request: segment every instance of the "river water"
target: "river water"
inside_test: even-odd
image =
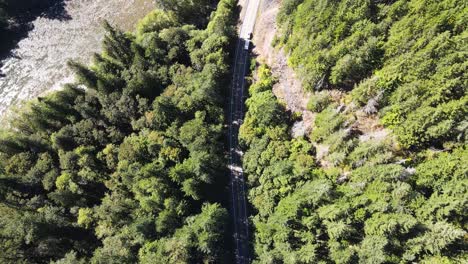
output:
[[[9,107],[25,100],[34,98],[49,91],[58,89],[65,83],[73,81],[73,73],[66,67],[67,60],[77,60],[84,63],[89,63],[93,52],[100,52],[100,45],[104,32],[100,22],[104,19],[124,30],[129,31],[133,30],[138,20],[155,7],[154,0],[65,0],[65,14],[59,15],[68,19],[49,18],[50,16],[37,18],[33,23],[34,28],[29,32],[28,36],[20,41],[17,48],[13,50],[11,56],[2,61],[0,81],[0,117],[5,115]]]

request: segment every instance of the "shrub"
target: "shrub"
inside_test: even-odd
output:
[[[323,141],[334,132],[338,130],[345,121],[345,117],[336,111],[333,104],[331,105],[317,115],[314,122],[314,127],[310,136],[313,141],[319,142]]]
[[[311,96],[307,104],[307,109],[313,112],[320,112],[324,110],[329,104],[331,101],[331,99],[327,92],[319,92],[321,93],[316,93]]]

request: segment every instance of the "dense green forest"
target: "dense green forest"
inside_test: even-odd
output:
[[[357,105],[368,105],[368,111],[373,112],[379,111],[384,125],[393,129],[403,147],[422,147],[433,146],[442,147],[442,143],[454,140],[465,141],[467,137],[465,131],[467,127],[468,99],[466,92],[467,83],[468,21],[468,7],[465,0],[430,1],[426,0],[374,1],[326,1],[304,1],[288,0],[283,3],[278,19],[282,33],[277,39],[278,45],[282,45],[291,53],[290,64],[302,78],[305,88],[311,90],[335,89],[353,90],[351,98]]]
[[[330,99],[330,105],[317,115],[313,132],[306,137],[290,138],[290,126],[294,120],[281,103],[276,99],[271,90],[274,80],[267,68],[263,66],[258,71],[259,79],[250,89],[245,122],[241,128],[240,138],[246,150],[243,160],[245,172],[248,176],[249,199],[253,207],[254,243],[256,258],[255,263],[379,263],[465,263],[467,252],[468,156],[467,144],[441,150],[431,148],[415,152],[401,149],[394,139],[360,141],[344,124],[352,121],[352,117],[336,112],[337,104]],[[325,158],[332,165],[324,166],[318,162],[316,152],[317,140],[330,148]]]
[[[278,33],[273,44],[287,52],[290,66],[295,70],[305,89],[312,94],[307,106],[313,117],[312,129],[302,136],[293,137],[291,131],[300,114],[290,112],[271,90],[277,81],[268,66],[260,65],[255,71],[255,80],[249,88],[245,117],[239,135],[251,209],[253,263],[338,263],[387,264],[391,263],[464,264],[468,258],[468,84],[468,7],[463,0],[282,0],[278,16]],[[224,146],[225,104],[230,78],[230,53],[236,40],[237,2],[233,0],[160,0],[156,9],[139,22],[135,33],[124,32],[106,22],[102,53],[94,55],[91,66],[69,61],[69,65],[76,73],[76,82],[65,85],[63,89],[24,104],[0,129],[0,263],[106,263],[231,263],[229,218],[226,207],[227,177]],[[0,0],[0,35],[9,30],[21,1]]]
[[[191,1],[191,7],[181,3],[181,7],[157,9],[149,14],[139,23],[135,34],[125,33],[105,22],[106,33],[102,53],[96,54],[90,67],[71,61],[68,65],[76,71],[76,83],[66,85],[63,89],[28,103],[13,117],[6,129],[0,132],[0,263],[227,263],[230,256],[226,240],[228,213],[223,204],[226,183],[223,147],[224,97],[229,70],[229,52],[235,36],[236,2],[232,0],[222,0],[218,3],[213,1]],[[197,13],[196,17],[186,22],[187,13]]]
[[[314,117],[311,131],[302,137],[292,138],[290,130],[298,115],[285,110],[285,106],[271,93],[275,80],[267,66],[260,66],[256,73],[256,81],[250,88],[246,116],[240,136],[245,152],[243,163],[248,178],[249,200],[252,205],[253,239],[256,263],[436,263],[465,263],[468,258],[468,138],[467,133],[468,117],[468,46],[467,40],[468,8],[465,1],[400,0],[396,1],[314,0],[284,0],[278,15],[279,32],[272,44],[286,50],[289,55],[289,65],[293,67],[301,80],[304,88],[312,93],[308,106]],[[373,121],[384,137],[373,136],[367,125]]]

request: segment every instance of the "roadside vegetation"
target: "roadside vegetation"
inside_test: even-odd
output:
[[[180,12],[178,8],[152,11],[139,23],[135,34],[126,33],[107,24],[102,53],[95,54],[91,67],[70,61],[69,66],[75,70],[78,82],[64,86],[61,90],[27,103],[16,115],[0,134],[0,263],[156,263],[227,263],[230,252],[225,243],[229,212],[222,206],[226,178],[223,150],[224,94],[229,77],[229,56],[230,44],[235,36],[236,2],[232,0],[222,0],[218,2],[196,3]],[[199,15],[187,23],[185,15],[192,12]]]
[[[240,138],[246,151],[242,161],[248,178],[249,200],[253,206],[252,218],[254,234],[255,263],[463,263],[467,256],[466,232],[467,226],[468,150],[462,144],[446,150],[427,149],[418,151],[403,151],[396,140],[391,138],[363,140],[350,128],[354,116],[338,111],[332,102],[316,116],[313,132],[305,137],[291,138],[290,133],[292,116],[276,98],[271,91],[274,80],[266,65],[261,65],[257,72],[258,81],[251,86],[245,121],[241,128]],[[324,158],[328,165],[324,166],[317,160],[316,147],[320,145],[328,145],[328,151]],[[313,102],[323,101],[323,95],[319,95]]]
[[[292,116],[271,92],[275,79],[264,64],[257,71],[257,82],[252,85],[245,118],[240,137],[245,147],[244,166],[248,178],[254,235],[255,263],[464,263],[467,258],[468,151],[467,146],[468,103],[467,90],[467,5],[462,1],[451,0],[437,1],[420,0],[370,1],[287,0],[282,2],[278,17],[279,32],[273,44],[289,52],[289,62],[300,78],[306,90],[313,93],[306,108],[314,115],[312,129],[303,136],[291,138]]]

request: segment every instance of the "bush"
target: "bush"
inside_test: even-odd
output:
[[[386,142],[369,140],[371,141],[363,142],[356,147],[350,154],[348,158],[350,163],[353,168],[359,167],[365,165],[363,164],[369,165],[373,165],[384,164],[390,162],[393,156],[392,151],[390,147]]]
[[[336,111],[335,105],[330,105],[316,116],[313,129],[310,136],[313,141],[320,142],[324,141],[328,137],[334,132],[338,130],[345,121],[345,117]]]
[[[307,104],[307,108],[309,111],[316,112],[320,112],[324,110],[329,104],[331,101],[331,99],[327,92],[321,92],[319,93],[314,93],[310,98]]]

